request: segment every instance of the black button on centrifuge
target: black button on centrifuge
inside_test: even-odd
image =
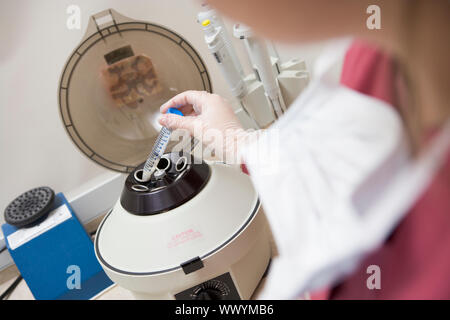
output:
[[[188,274],[193,272],[204,267],[203,263],[200,257],[196,257],[194,258],[189,260],[185,262],[180,264],[185,274]]]

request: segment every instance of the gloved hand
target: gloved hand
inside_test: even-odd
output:
[[[240,149],[245,142],[249,134],[242,127],[239,121],[234,113],[230,104],[221,96],[203,91],[194,91],[190,90],[179,94],[174,97],[161,106],[160,110],[163,114],[159,120],[160,124],[172,130],[179,129],[183,129],[188,131],[193,136],[209,148],[214,149],[214,153],[223,161],[229,163],[240,163]],[[184,117],[172,114],[165,114],[169,108],[178,108],[184,115]]]

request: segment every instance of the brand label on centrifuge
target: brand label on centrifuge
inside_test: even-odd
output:
[[[173,248],[185,243],[202,237],[203,236],[201,232],[193,228],[189,228],[189,229],[173,235],[167,245],[168,249]]]
[[[67,205],[63,205],[50,212],[47,218],[41,223],[32,227],[28,228],[22,228],[11,234],[7,238],[9,245],[10,249],[13,250],[28,242],[54,227],[58,225],[72,217]]]

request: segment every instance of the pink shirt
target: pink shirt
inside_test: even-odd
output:
[[[313,295],[313,298],[352,299],[450,299],[450,150],[448,150],[445,163],[436,175],[428,188],[385,242],[365,259],[353,274],[332,289]],[[380,99],[394,106],[395,102],[395,76],[393,60],[379,49],[357,40],[351,47],[347,53],[341,78],[341,84],[360,92]],[[381,270],[381,289],[368,289],[366,284],[367,278],[371,275],[366,272],[369,265],[378,265]]]

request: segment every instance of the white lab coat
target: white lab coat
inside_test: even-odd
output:
[[[330,79],[330,71],[349,45],[347,40],[331,50],[331,54],[320,60],[322,72],[293,104],[281,119],[244,151],[243,156],[269,221],[280,255],[274,259],[263,291],[259,298],[266,299],[287,299],[297,297],[308,290],[320,289],[335,282],[351,272],[365,255],[382,243],[385,238],[401,219],[427,185],[442,158],[442,154],[449,142],[449,125],[424,159],[413,162],[410,158],[401,120],[392,106],[339,85]]]

